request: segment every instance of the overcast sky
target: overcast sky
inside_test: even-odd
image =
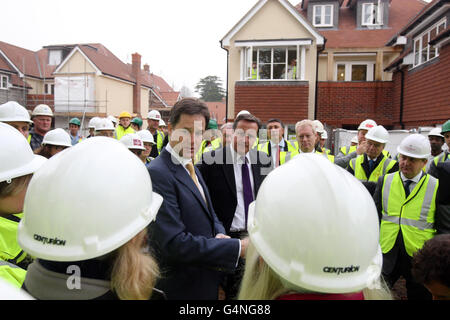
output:
[[[200,79],[209,75],[217,75],[222,79],[225,87],[226,75],[226,51],[221,49],[219,41],[253,6],[257,0],[103,0],[58,1],[54,0],[24,0],[20,1],[2,1],[2,17],[0,21],[1,33],[0,40],[17,46],[36,51],[47,45],[56,44],[89,43],[100,43],[105,46],[124,62],[131,63],[131,54],[137,52],[142,55],[142,65],[148,63],[152,72],[161,76],[178,91],[184,84],[193,91],[196,84]],[[298,4],[301,0],[289,0],[293,5]]]

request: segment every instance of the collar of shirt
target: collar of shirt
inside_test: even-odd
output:
[[[179,163],[180,164],[187,170],[185,167],[189,162],[192,162],[192,159],[188,158],[181,157],[180,155],[175,152],[169,143],[166,145],[166,149]]]
[[[230,146],[232,158],[233,158],[233,163],[240,164],[244,163],[243,162],[242,158],[245,156],[239,154],[235,151],[233,147]],[[245,155],[246,159],[247,157],[247,161],[249,164],[251,163],[250,160],[249,152],[248,151]]]
[[[422,175],[422,171],[418,172],[420,173],[418,174],[414,177],[410,179],[406,178],[400,170],[400,175],[403,182],[403,183],[407,180],[412,180],[413,182],[413,183],[417,184],[419,182]]]
[[[298,149],[299,153],[306,153],[304,154],[309,153],[315,153],[315,149],[314,149],[310,152],[303,152],[299,147],[299,151]]]
[[[284,138],[282,138],[279,143],[278,145],[280,148],[281,149],[283,149],[285,146],[285,142]],[[272,143],[272,141],[270,141],[270,144],[272,148],[276,148],[277,146],[276,144]]]
[[[375,162],[376,162],[378,157],[373,159],[368,156],[367,155],[367,159],[368,161],[373,160]]]

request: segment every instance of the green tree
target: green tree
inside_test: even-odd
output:
[[[207,77],[200,79],[194,90],[200,94],[200,98],[204,101],[221,101],[225,96],[225,91],[222,87],[222,81],[219,77],[215,76],[207,76]]]

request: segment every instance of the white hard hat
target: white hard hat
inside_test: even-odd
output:
[[[381,125],[380,125],[370,129],[366,134],[365,137],[366,139],[375,141],[381,143],[387,143],[389,140],[389,134],[387,130]]]
[[[428,134],[428,136],[436,136],[444,138],[444,137],[441,133],[442,128],[433,128]]]
[[[24,290],[20,288],[14,286],[9,283],[2,278],[0,278],[0,300],[36,300]]]
[[[44,104],[38,104],[34,109],[32,113],[32,117],[37,116],[48,116],[53,117],[53,113],[51,109],[48,105]]]
[[[381,272],[382,253],[379,244],[379,227],[377,210],[369,192],[354,176],[317,154],[300,154],[284,165],[271,172],[261,185],[256,201],[252,202],[249,207],[248,228],[250,238],[260,255],[287,286],[293,289],[300,288],[316,292],[329,293],[343,293],[359,291],[377,280]]]
[[[136,133],[131,133],[123,136],[120,140],[121,144],[122,143],[129,149],[145,150],[145,149],[142,138]]]
[[[27,110],[21,105],[15,101],[8,101],[0,106],[0,122],[25,122],[32,123],[31,119],[30,121],[30,116]]]
[[[24,217],[18,226],[18,243],[25,251],[35,257],[52,261],[77,261],[90,259],[104,255],[122,246],[147,226],[155,217],[163,200],[161,196],[152,191],[152,184],[145,166],[139,158],[132,154],[117,140],[105,137],[93,137],[51,158],[31,179],[25,198],[24,207]],[[87,189],[85,181],[89,181]]]
[[[148,114],[147,119],[156,120],[161,120],[161,116],[159,112],[160,111],[155,110],[151,110]]]
[[[95,123],[95,131],[102,131],[107,130],[114,131],[115,129],[113,124],[112,121],[106,118],[99,118]]]
[[[240,110],[236,116],[237,117],[243,114],[252,114],[248,111],[246,110],[241,110],[241,112]]]
[[[320,135],[321,134],[325,131],[324,128],[323,124],[318,120],[313,120],[313,123],[315,127],[316,133],[317,131]]]
[[[161,127],[162,126],[166,126],[166,124],[164,120],[162,118],[159,122],[159,126]]]
[[[41,156],[34,154],[26,138],[21,133],[11,126],[5,123],[0,123],[0,171],[0,182],[6,181],[29,174],[34,173],[47,159]]]
[[[155,144],[153,135],[147,130],[142,130],[137,132],[137,134],[140,136],[144,143],[146,142],[149,143]]]
[[[328,139],[327,131],[325,129],[321,134],[321,139],[326,139],[324,140]]]
[[[99,117],[94,117],[90,119],[88,125],[88,129],[95,129],[95,125],[98,120],[102,118]]]
[[[60,128],[56,128],[58,129],[51,130],[47,132],[44,136],[42,143],[42,145],[49,145],[72,147],[71,141],[71,139],[68,133],[64,130]]]
[[[374,120],[368,119],[367,119],[360,123],[358,130],[364,129],[362,130],[370,130],[372,128],[377,126],[377,124]]]
[[[398,153],[409,157],[421,159],[426,159],[430,156],[431,152],[431,147],[429,142],[427,138],[420,134],[411,134],[402,140],[400,144],[397,148]]]
[[[351,140],[352,143],[354,143],[358,144],[358,137],[356,136],[354,136]]]
[[[113,122],[113,123],[117,125],[119,122],[114,116],[110,115],[106,118],[108,119]]]

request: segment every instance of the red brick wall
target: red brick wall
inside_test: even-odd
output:
[[[30,110],[32,110],[39,104],[47,104],[52,110],[54,113],[54,95],[33,94],[27,94],[27,101],[26,108]]]
[[[403,121],[406,129],[419,126],[433,126],[437,124],[442,124],[450,118],[450,44],[441,49],[439,57],[436,60],[428,62],[424,65],[408,70],[408,68],[403,69],[405,73],[404,92]],[[396,104],[394,108],[400,110],[400,99],[395,99]],[[400,72],[395,72],[395,81],[400,82]]]
[[[264,123],[271,118],[278,118],[286,124],[295,124],[297,121],[308,118],[308,104],[309,86],[307,82],[300,82],[295,84],[291,84],[282,83],[278,84],[270,83],[265,84],[261,83],[255,84],[241,83],[237,82],[235,85],[235,116],[240,111],[245,109],[257,117]]]
[[[379,124],[390,127],[393,123],[393,113],[392,102],[394,87],[393,82],[319,82],[318,86],[317,117],[322,123],[335,127],[341,127],[344,125],[357,125],[364,120],[369,118],[374,120]]]

